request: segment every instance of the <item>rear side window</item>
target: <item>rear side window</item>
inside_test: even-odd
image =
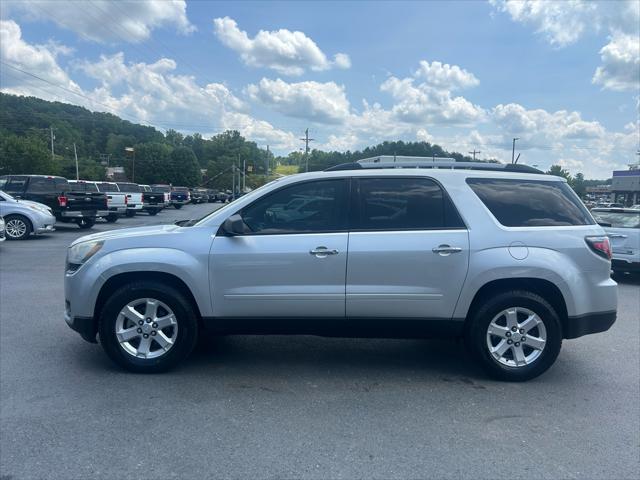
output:
[[[30,193],[52,193],[55,191],[54,184],[54,178],[32,177],[28,185],[27,191]]]
[[[452,203],[439,184],[429,178],[359,178],[354,225],[354,230],[418,230],[466,228]]]
[[[593,210],[592,214],[601,225],[616,228],[629,228],[640,229],[640,211],[636,212],[622,212],[600,211]]]
[[[551,181],[500,179],[468,178],[467,183],[502,226],[514,227],[559,226],[592,225],[594,221],[580,200],[570,187],[565,182]]]

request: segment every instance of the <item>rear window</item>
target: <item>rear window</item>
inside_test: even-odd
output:
[[[98,192],[98,189],[95,184],[91,183],[87,183],[81,182],[79,183],[69,182],[69,186],[71,187],[71,191],[78,192]]]
[[[160,192],[167,193],[171,191],[171,187],[169,186],[155,185],[151,187],[151,188],[153,192]]]
[[[504,226],[514,227],[560,226],[590,225],[594,224],[592,217],[572,189],[564,182],[553,181],[468,178],[467,183],[500,223]]]
[[[609,226],[615,228],[633,228],[637,229],[640,228],[640,211],[636,212],[612,212],[592,211],[592,214],[598,222],[604,226]]]
[[[173,187],[173,191],[180,192],[187,192],[190,190],[186,187]]]
[[[117,185],[112,183],[105,182],[101,182],[96,184],[99,192],[115,192],[119,191]]]
[[[121,192],[134,193],[138,193],[142,191],[139,185],[131,183],[117,183],[118,187]]]

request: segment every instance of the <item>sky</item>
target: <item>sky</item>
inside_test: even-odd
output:
[[[588,178],[609,178],[611,171],[638,162],[640,127],[640,0],[486,1],[334,2],[222,2],[170,0],[107,1],[103,0],[3,0],[0,4],[0,89],[4,92],[78,104],[95,111],[107,111],[130,121],[188,133],[199,132],[206,137],[234,128],[248,138],[280,155],[303,148],[304,129],[309,128],[312,148],[327,150],[355,150],[387,140],[426,141],[463,153],[478,151],[477,158],[510,161],[514,136],[521,162],[544,169],[558,163],[574,174],[581,171]]]

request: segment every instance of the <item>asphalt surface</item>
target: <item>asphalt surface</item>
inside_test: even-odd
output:
[[[565,342],[555,366],[543,376],[522,385],[490,381],[466,354],[463,345],[450,341],[329,339],[314,337],[227,337],[211,340],[178,369],[162,375],[139,375],[123,372],[110,363],[100,346],[84,342],[63,320],[63,270],[66,246],[85,231],[63,224],[55,233],[21,242],[5,242],[0,245],[0,479],[33,478],[399,478],[639,478],[640,467],[640,278],[620,277],[618,322],[606,333]],[[93,231],[161,223],[199,216],[216,207],[212,204],[165,210],[155,217],[142,215],[110,225],[98,223]]]

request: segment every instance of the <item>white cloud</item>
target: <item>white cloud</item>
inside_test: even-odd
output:
[[[594,84],[602,85],[603,89],[619,91],[637,91],[640,87],[640,1],[634,0],[600,1],[584,0],[489,0],[494,7],[509,14],[514,21],[533,25],[538,33],[544,34],[550,44],[561,47],[574,43],[588,31],[599,32],[604,30],[609,32],[609,43],[600,50],[602,65],[597,68],[592,80]]]
[[[579,39],[592,21],[598,8],[595,2],[579,0],[517,0],[513,1],[501,0],[490,0],[490,3],[500,11],[508,13],[514,21],[532,25],[538,33],[543,34],[551,45],[563,46],[573,43]]]
[[[382,91],[390,94],[396,102],[391,109],[399,120],[413,124],[433,124],[437,123],[456,124],[468,124],[483,120],[485,114],[482,108],[473,104],[462,96],[452,97],[452,90],[473,86],[479,83],[475,76],[457,66],[444,65],[439,62],[421,62],[420,68],[413,77],[400,79],[391,75],[380,87]]]
[[[471,73],[455,65],[444,64],[435,60],[431,64],[423,60],[415,74],[416,78],[422,79],[428,84],[437,88],[451,90],[461,89],[473,87],[479,85],[479,80]]]
[[[617,32],[613,36],[608,44],[603,47],[600,52],[603,65],[598,67],[593,77],[593,83],[601,85],[606,89],[618,91],[637,91],[640,87],[640,40],[637,35],[631,34],[625,34]]]
[[[69,48],[59,45],[33,45],[24,41],[20,26],[12,20],[0,20],[0,59],[17,68],[42,78],[47,81],[63,87],[72,91],[81,92],[80,88],[59,65],[57,61],[57,55],[67,53]],[[38,88],[38,96],[53,100],[67,100],[77,102],[76,96],[71,93],[55,88],[43,81],[8,66],[3,65],[0,69],[1,75],[2,91],[22,95],[30,94],[34,88]]]
[[[247,92],[250,98],[289,116],[330,124],[343,123],[349,114],[350,106],[346,96],[344,87],[333,82],[321,83],[313,81],[308,81],[296,83],[288,83],[280,79],[274,80],[264,78],[256,85],[252,84],[247,87]]]
[[[179,33],[186,34],[193,32],[196,28],[189,21],[186,14],[186,2],[182,0],[148,0],[124,1],[94,0],[89,4],[82,1],[60,0],[53,2],[45,0],[22,0],[24,1],[9,3],[11,9],[29,14],[27,18],[54,22],[63,28],[73,31],[84,39],[104,43],[137,43],[149,38],[153,30],[167,26],[173,26]]]
[[[214,19],[214,31],[216,35],[224,45],[239,53],[243,61],[247,66],[269,68],[285,75],[301,75],[308,69],[315,71],[327,70],[335,67],[345,69],[350,67],[351,63],[348,55],[341,53],[336,54],[333,61],[329,60],[316,43],[302,32],[283,29],[271,32],[260,30],[254,38],[249,38],[247,32],[240,30],[235,20],[228,17]]]

